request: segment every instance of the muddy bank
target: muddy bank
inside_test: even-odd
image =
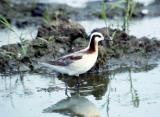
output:
[[[64,17],[68,19],[68,12],[70,12],[70,7],[64,4],[47,4],[39,3],[31,1],[13,2],[5,0],[1,1],[0,2],[0,15],[4,16],[12,25],[16,25],[17,27],[22,28],[29,25],[42,25],[45,23],[51,23],[51,20],[54,20],[60,17],[62,18]],[[1,23],[0,26],[1,28],[5,28],[4,27]],[[72,9],[71,12],[73,11]]]
[[[13,2],[5,0],[1,0],[3,1],[0,1],[0,14],[6,18],[11,24],[15,25],[20,28],[22,28],[29,25],[42,25],[45,23],[51,23],[52,21],[53,20],[58,18],[59,17],[64,17],[68,19],[77,20],[75,21],[82,20],[86,20],[98,18],[102,18],[102,2],[100,1],[88,2],[84,8],[77,8],[71,7],[65,4],[56,4],[58,3],[47,4],[32,2],[23,2],[25,1],[19,2]],[[159,15],[160,4],[156,3],[159,2],[158,0],[145,7],[144,5],[140,3],[136,3],[131,16],[133,18],[142,18],[145,16],[159,16],[160,14]],[[126,10],[125,5],[122,1],[122,3],[106,2],[105,4],[107,9],[105,10],[107,18],[111,18],[111,19],[119,17],[122,18],[124,17]],[[116,6],[113,4],[118,4],[117,7],[113,7]],[[4,26],[0,24],[1,29]]]
[[[148,9],[149,13],[148,11],[148,15],[152,17],[159,16],[160,16],[160,11],[159,13],[160,7],[160,0],[155,0],[145,8]]]
[[[32,41],[23,41],[23,43],[13,44],[9,45],[5,45],[0,48],[0,71],[15,71],[19,70],[22,65],[21,63],[23,63],[30,67],[32,70],[32,59],[36,59],[45,55],[48,57],[44,57],[45,59],[49,58],[47,59],[55,58],[71,51],[75,49],[75,47],[79,46],[80,45],[85,45],[84,37],[86,37],[86,34],[84,29],[81,25],[69,20],[60,19],[55,21],[56,23],[51,24],[53,25],[44,25],[39,28],[38,34],[36,39]],[[26,69],[26,67],[24,68],[23,66],[23,69]]]
[[[33,13],[32,13],[34,10],[36,6],[33,4],[15,4],[11,2],[6,0],[2,0],[1,2],[0,0],[0,15],[4,16],[8,21],[10,23],[19,27],[23,27],[29,25],[36,25],[41,23],[41,19],[38,17],[34,17],[33,19]],[[2,28],[4,27],[1,23],[0,26]]]
[[[4,72],[30,70],[34,70],[34,60],[41,60],[43,61],[57,58],[68,53],[81,49],[87,46],[89,40],[87,36],[83,27],[79,24],[70,20],[65,19],[59,19],[54,21],[51,25],[44,25],[39,28],[37,38],[32,41],[25,41],[21,43],[9,45],[5,45],[0,48],[0,72]],[[102,45],[99,46],[99,55],[98,60],[94,68],[88,72],[99,72],[103,71],[107,69],[116,69],[122,67],[129,67],[127,66],[136,67],[140,67],[144,66],[148,64],[156,64],[156,60],[159,58],[160,48],[160,41],[154,39],[150,39],[146,37],[139,38],[138,40],[135,36],[131,36],[122,31],[115,29],[102,28],[100,29],[96,29],[92,31],[98,31],[102,33],[106,38]],[[113,42],[109,42],[107,39],[109,34],[113,38]]]
[[[107,18],[113,19],[120,18],[124,18],[126,10],[127,10],[126,8],[127,4],[125,2],[113,1],[111,2],[107,0],[106,1],[105,3],[102,3],[102,1],[98,1],[88,2],[85,8],[80,9],[78,13],[82,15],[78,17],[84,16],[81,18],[86,18],[85,17],[88,19],[98,18],[103,19],[103,17],[102,15],[104,4],[106,8],[105,14]],[[159,9],[160,11],[160,4],[159,0],[156,0],[154,1],[148,5],[147,6],[142,3],[136,2],[130,3],[132,8],[131,8],[129,12],[131,16],[129,17],[132,19],[140,19],[146,17],[155,17],[160,16]],[[85,19],[81,19],[83,20]],[[83,13],[85,14],[82,14]]]
[[[100,49],[99,55],[98,62],[95,67],[101,69],[101,67],[105,65],[106,62],[108,64],[104,67],[107,67],[107,69],[112,70],[124,69],[128,67],[130,67],[136,70],[137,72],[138,68],[145,68],[147,64],[148,65],[152,65],[155,66],[160,56],[159,57],[160,49],[160,41],[159,41],[155,39],[150,39],[146,37],[136,38],[136,37],[132,35],[128,35],[128,34],[120,30],[114,29],[109,29],[108,28],[110,37],[113,37],[113,42],[108,44],[108,42],[106,42],[102,45],[105,45],[103,49]],[[102,32],[106,37],[107,33],[107,28],[103,28],[99,29],[92,30]],[[103,71],[104,69],[100,70]]]

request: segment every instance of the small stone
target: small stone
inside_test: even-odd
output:
[[[59,51],[59,53],[63,54],[64,52],[65,54],[65,50],[62,48],[60,48]]]
[[[147,9],[142,9],[141,13],[144,15],[147,15],[149,12],[149,10]]]

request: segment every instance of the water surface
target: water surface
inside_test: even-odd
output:
[[[88,114],[93,112],[97,113],[102,117],[129,117],[142,116],[149,117],[153,116],[155,117],[159,117],[160,99],[160,95],[159,91],[160,87],[160,78],[159,80],[160,72],[160,67],[159,65],[155,68],[151,69],[148,67],[141,69],[141,72],[134,72],[131,70],[125,71],[113,71],[108,73],[85,75],[80,76],[81,85],[78,93],[75,87],[75,79],[73,78],[68,79],[69,88],[67,93],[70,97],[68,98],[65,94],[65,84],[62,78],[58,78],[53,75],[45,75],[33,73],[23,73],[15,75],[0,75],[0,117],[29,117],[27,116],[35,117],[66,117],[80,113],[86,116],[86,109]]]
[[[155,37],[159,39],[160,39],[160,30],[159,32],[160,27],[159,23],[160,21],[160,17],[156,17],[152,18],[145,18],[141,20],[137,19],[139,20],[134,20],[130,21],[129,28],[129,34],[133,35],[137,37],[141,37],[146,36],[149,38],[151,38]],[[97,28],[101,28],[106,26],[106,25],[104,21],[104,20],[88,20],[83,21],[78,22],[83,26],[85,27],[87,33],[90,33],[93,29]],[[114,28],[118,28],[121,29],[122,25],[123,24],[121,19],[116,19],[114,20],[107,20],[107,26]]]
[[[32,40],[36,38],[38,32],[38,28],[34,26],[28,26],[24,28],[18,28],[14,26],[12,26],[12,28],[14,31],[14,32],[8,29],[0,29],[0,46],[3,45],[13,44],[19,42],[21,42],[21,39],[28,40]]]
[[[29,2],[44,3],[51,3],[49,4],[53,3],[66,4],[73,7],[82,7],[80,8],[87,6],[85,5],[89,2],[98,1],[103,1],[101,0],[33,0],[35,1],[29,0],[25,0]],[[142,4],[147,5],[154,1],[155,0],[134,0],[137,2],[144,3]],[[25,2],[22,0],[18,0],[14,1],[16,0],[10,0],[13,2],[20,3],[21,2]],[[115,0],[107,0],[110,1],[117,1]]]

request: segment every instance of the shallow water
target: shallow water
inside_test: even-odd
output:
[[[45,75],[33,73],[23,73],[15,75],[0,75],[0,116],[3,117],[52,117],[65,117],[72,116],[78,114],[82,114],[88,116],[87,114],[91,113],[98,114],[102,117],[133,117],[137,116],[138,117],[142,116],[149,117],[153,116],[155,117],[159,117],[160,99],[160,95],[159,91],[160,87],[160,66],[159,66],[149,71],[147,67],[140,72],[127,71],[123,72],[119,71],[114,71],[107,73],[99,74],[93,74],[80,76],[81,85],[78,93],[74,86],[76,81],[72,78],[67,80],[69,88],[67,93],[70,97],[69,99],[65,94],[65,84],[61,77],[60,79],[53,75]]]
[[[8,29],[0,29],[0,37],[1,35],[0,40],[0,46],[3,45],[11,44],[16,43],[21,41],[20,38],[27,40],[32,40],[36,38],[38,32],[38,28],[34,26],[29,26],[25,28],[23,28],[21,29],[14,26],[12,26],[12,28],[14,31],[14,32]]]
[[[129,29],[129,34],[133,35],[137,37],[141,37],[146,36],[150,38],[156,37],[156,38],[160,39],[160,30],[159,32],[160,27],[159,23],[160,21],[160,17],[155,17],[153,18],[145,18],[141,20],[134,20],[130,22]],[[85,20],[87,21],[80,21],[79,23],[83,26],[85,27],[87,33],[90,33],[93,29],[97,28],[101,28],[106,26],[104,20],[87,20],[89,21]],[[122,25],[122,20],[118,19],[116,20],[107,20],[107,26],[114,28],[118,28],[121,29]]]
[[[134,0],[134,1],[142,3],[145,5],[147,5],[153,2],[155,0]]]
[[[33,2],[40,3],[49,4],[47,3],[52,4],[56,3],[61,4],[67,4],[69,6],[78,8],[76,7],[81,8],[82,8],[86,6],[87,2],[97,1],[101,1],[99,0],[33,0],[35,1],[30,0],[26,0],[26,2]],[[22,0],[15,0],[17,1],[13,0],[11,1],[13,2],[20,3],[24,1]]]
[[[30,0],[26,0],[26,1],[31,2],[46,3],[51,3],[49,4],[53,3],[66,4],[73,7],[81,7],[81,8],[86,6],[87,2],[98,1],[102,1],[100,0],[33,0],[35,1]],[[143,5],[147,5],[154,1],[155,0],[134,0],[136,1],[145,4]],[[22,0],[18,0],[14,1],[16,0],[11,0],[11,1],[19,3],[21,2],[25,2]],[[109,0],[111,1],[113,0]]]

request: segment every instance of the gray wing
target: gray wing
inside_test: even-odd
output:
[[[82,55],[76,55],[78,56],[72,55],[68,55],[70,56],[65,56],[58,59],[54,61],[49,61],[46,63],[53,65],[63,66],[67,66],[72,63],[78,60],[82,59]]]

